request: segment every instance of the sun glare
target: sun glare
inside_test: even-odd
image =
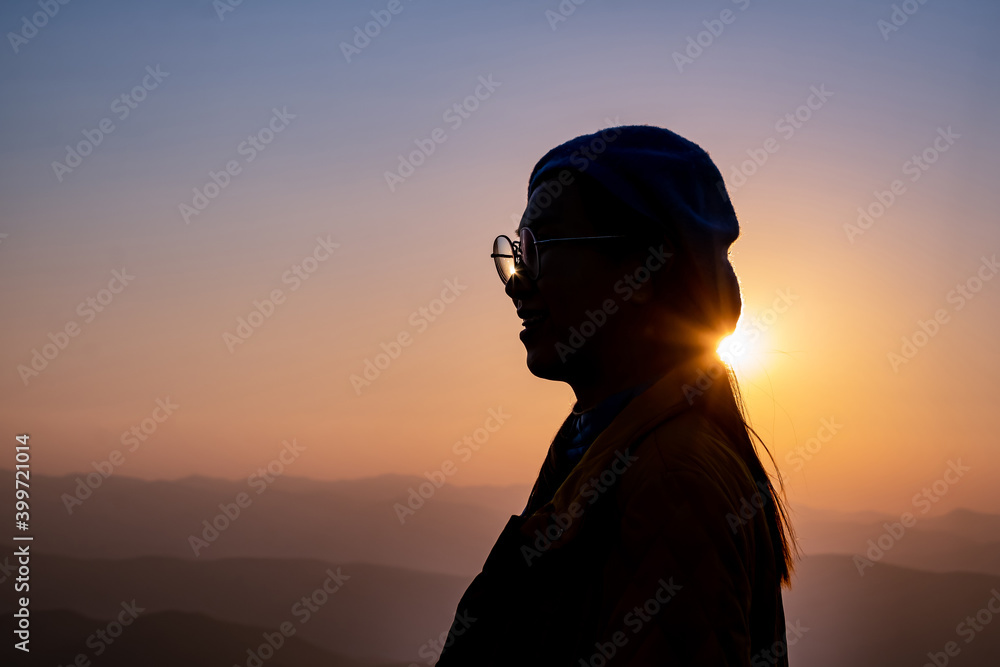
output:
[[[737,372],[744,374],[761,369],[763,364],[762,346],[763,330],[757,326],[747,325],[742,318],[738,323],[735,331],[730,335],[722,339],[717,348],[717,352],[720,358]]]

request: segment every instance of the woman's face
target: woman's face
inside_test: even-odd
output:
[[[526,349],[528,369],[536,376],[554,380],[566,380],[587,371],[608,347],[624,341],[620,334],[628,317],[629,300],[636,284],[625,264],[613,260],[605,244],[629,243],[624,239],[586,240],[538,245],[538,278],[515,274],[504,288],[525,324],[519,336]],[[556,196],[544,186],[536,187],[520,225],[530,228],[536,240],[585,237],[603,235],[588,217],[580,194],[579,178]]]

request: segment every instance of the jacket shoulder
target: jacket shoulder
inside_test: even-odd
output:
[[[618,507],[625,521],[635,520],[642,516],[653,522],[668,522],[682,517],[697,522],[702,528],[742,543],[740,551],[752,552],[752,522],[741,519],[741,512],[747,502],[752,505],[760,491],[750,470],[738,452],[737,446],[706,416],[696,411],[688,410],[656,427],[634,446],[635,456],[632,464],[622,477],[618,493]]]
[[[634,446],[638,460],[633,468],[634,476],[707,475],[714,479],[723,480],[741,486],[745,484],[753,487],[754,481],[751,472],[739,454],[737,445],[707,416],[694,410],[688,410],[670,419],[665,421],[648,433]]]

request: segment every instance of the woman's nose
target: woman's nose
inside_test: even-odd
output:
[[[518,299],[523,297],[523,295],[530,293],[534,283],[525,274],[525,269],[519,266],[511,275],[505,286],[505,292],[507,296],[513,299]]]

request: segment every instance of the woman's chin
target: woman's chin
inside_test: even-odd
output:
[[[526,350],[526,366],[531,373],[540,378],[554,380],[560,380],[567,375],[567,361],[560,358],[557,352],[555,343],[550,342],[546,343],[539,341],[524,341]]]

